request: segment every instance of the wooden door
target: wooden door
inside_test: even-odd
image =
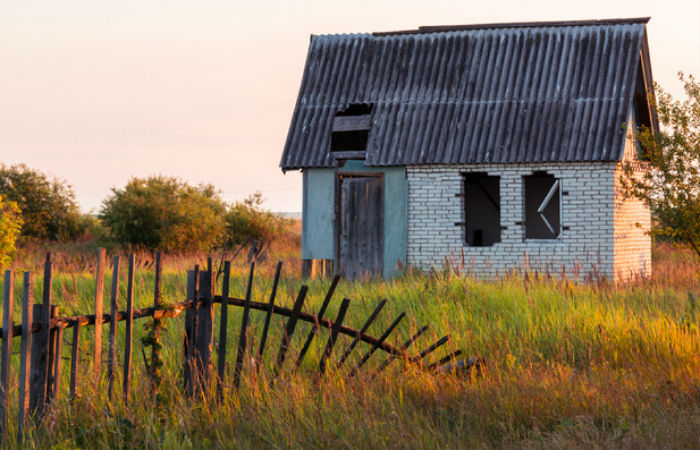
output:
[[[372,277],[381,273],[382,248],[382,197],[383,179],[379,176],[354,176],[340,175],[339,181],[338,216],[338,253],[339,269],[346,279],[351,280],[368,275]]]

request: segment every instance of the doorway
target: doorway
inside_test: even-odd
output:
[[[340,273],[348,280],[369,276],[376,276],[381,274],[382,265],[383,221],[382,215],[383,195],[383,174],[351,173],[338,173],[337,208],[337,259]]]

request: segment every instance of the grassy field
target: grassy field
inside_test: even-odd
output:
[[[228,388],[222,404],[205,397],[194,403],[181,396],[181,380],[183,316],[168,321],[163,338],[165,366],[157,400],[151,396],[138,336],[146,334],[144,318],[136,323],[133,388],[128,408],[119,400],[107,402],[105,384],[92,386],[85,375],[80,384],[81,395],[72,407],[63,397],[45,420],[29,433],[25,446],[39,448],[698,448],[700,442],[700,306],[698,281],[700,266],[683,250],[661,244],[654,249],[654,278],[622,286],[583,284],[540,277],[514,275],[486,282],[449,273],[411,274],[385,282],[341,283],[326,316],[334,317],[343,296],[352,299],[346,322],[358,328],[382,297],[390,301],[370,331],[378,336],[402,310],[409,316],[389,341],[400,344],[425,323],[432,327],[413,348],[414,353],[448,332],[453,338],[448,350],[462,348],[467,356],[482,356],[488,363],[482,377],[428,374],[396,362],[378,378],[359,376],[349,379],[345,370],[319,378],[315,371],[327,334],[315,340],[300,372],[286,371],[279,382],[270,387],[268,367],[255,377],[247,366],[240,392]],[[63,249],[58,252],[54,294],[62,315],[93,312],[92,257],[84,257],[88,249]],[[257,266],[253,299],[266,300],[277,258],[286,260],[278,296],[279,303],[290,307],[301,284],[297,242],[271,247],[267,261]],[[184,300],[185,271],[204,257],[171,257],[166,258],[162,292],[168,303]],[[153,275],[149,256],[144,254],[136,278],[136,307],[152,304]],[[305,310],[316,312],[330,281],[311,280]],[[247,265],[235,260],[231,295],[244,296]],[[230,308],[229,361],[233,361],[241,311]],[[290,368],[310,327],[302,323],[295,334],[286,366]],[[37,248],[18,257],[16,270],[36,267],[42,258]],[[269,362],[276,352],[283,320],[276,317],[266,355]],[[264,314],[252,311],[250,341],[257,346]],[[85,355],[84,371],[88,372],[91,333],[88,329],[80,351]],[[70,331],[65,333],[64,358],[70,356]],[[385,357],[376,354],[368,365],[375,368]],[[336,346],[336,356],[350,341],[344,337]],[[63,376],[63,392],[67,392],[67,376]],[[10,439],[3,447],[17,445]]]

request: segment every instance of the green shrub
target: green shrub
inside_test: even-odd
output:
[[[86,225],[75,199],[75,195],[70,186],[64,182],[55,178],[51,179],[45,174],[21,164],[8,167],[0,163],[0,193],[6,200],[16,203],[20,210],[24,224],[21,234],[25,237],[40,240],[72,240],[82,236],[86,230]]]
[[[226,234],[228,246],[239,245],[251,239],[258,240],[272,241],[281,234],[286,233],[291,227],[292,221],[276,215],[270,212],[262,210],[263,197],[261,192],[257,192],[240,202],[236,202],[230,206],[226,216]]]
[[[113,188],[110,196],[103,202],[99,217],[107,228],[112,238],[122,245],[128,245],[169,252],[183,252],[209,249],[220,242],[225,232],[224,218],[226,207],[217,190],[211,185],[192,186],[177,178],[159,175],[146,178],[132,178],[123,189]]]
[[[23,222],[20,209],[15,202],[4,200],[0,195],[0,266],[5,266],[10,263],[15,252],[15,243],[21,231]]]

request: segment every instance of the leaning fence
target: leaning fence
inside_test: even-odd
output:
[[[27,425],[41,420],[52,403],[59,399],[63,364],[62,358],[63,332],[68,329],[72,331],[68,398],[72,401],[76,398],[81,357],[79,353],[81,330],[87,326],[94,326],[92,353],[94,382],[98,383],[102,374],[102,325],[109,325],[107,365],[108,398],[113,399],[116,373],[118,322],[124,322],[125,335],[122,359],[122,399],[128,404],[131,382],[133,347],[133,323],[135,319],[150,318],[154,321],[150,333],[152,352],[148,371],[153,381],[157,378],[162,320],[174,318],[185,312],[182,381],[185,394],[192,397],[208,393],[215,385],[217,398],[223,397],[223,382],[226,378],[229,321],[228,306],[242,307],[243,311],[237,343],[232,385],[237,390],[241,381],[245,352],[254,352],[255,368],[259,370],[268,341],[271,318],[276,315],[286,317],[277,352],[272,362],[275,378],[282,371],[298,321],[307,322],[312,325],[294,364],[295,371],[300,367],[315,336],[325,329],[329,336],[319,361],[318,372],[323,375],[331,363],[336,370],[344,366],[353,350],[363,343],[368,346],[356,364],[344,373],[348,377],[354,376],[379,349],[388,355],[370,376],[377,375],[398,358],[431,371],[456,359],[462,352],[457,350],[431,364],[423,364],[425,358],[451,340],[448,334],[415,355],[408,355],[408,349],[429,327],[422,327],[399,347],[388,344],[387,339],[407,315],[402,312],[378,338],[368,333],[369,327],[378,317],[388,300],[381,300],[359,330],[343,324],[351,301],[343,298],[334,320],[324,317],[341,277],[335,275],[317,314],[301,311],[309,288],[301,286],[291,309],[274,304],[283,263],[277,264],[269,298],[264,303],[251,299],[255,262],[251,263],[244,298],[230,296],[230,260],[223,264],[221,294],[215,294],[215,276],[210,257],[205,270],[197,266],[187,272],[185,301],[164,306],[161,296],[161,254],[156,254],[154,269],[153,307],[134,309],[135,255],[129,255],[127,269],[126,310],[119,310],[120,256],[113,257],[109,313],[103,313],[104,276],[107,263],[104,249],[99,249],[95,273],[94,315],[60,317],[58,306],[52,304],[52,261],[49,253],[43,267],[42,304],[34,304],[34,273],[24,272],[22,278],[22,315],[20,324],[13,323],[15,273],[9,270],[4,273],[3,312],[0,355],[0,427],[3,438],[7,436],[10,407],[10,380],[12,341],[16,336],[20,341],[17,395],[18,400],[17,437],[20,444]],[[265,320],[257,349],[252,349],[247,340],[250,310],[265,311]],[[353,338],[338,358],[331,359],[340,334]],[[220,305],[219,335],[217,345],[217,363],[214,371],[215,305]]]

